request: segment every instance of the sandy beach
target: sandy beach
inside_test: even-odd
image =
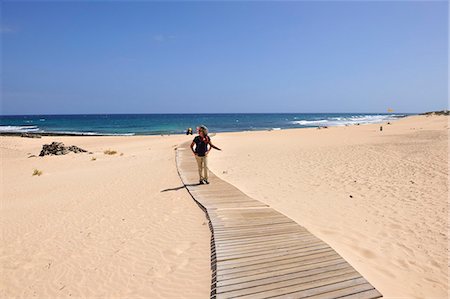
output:
[[[176,189],[181,186],[174,161],[174,146],[186,140],[186,136],[154,137],[46,137],[40,139],[1,137],[2,177],[2,208],[1,213],[2,241],[0,255],[2,274],[0,284],[1,298],[62,298],[66,297],[113,298],[208,298],[210,290],[210,234],[205,216],[184,189]],[[73,144],[93,152],[93,154],[69,154],[64,156],[28,157],[33,154],[38,156],[42,144],[61,141],[68,145]],[[116,155],[104,155],[103,150],[117,150]],[[42,176],[32,176],[34,168],[42,171]]]
[[[210,289],[210,234],[205,215],[182,186],[175,164],[174,150],[179,144],[191,140],[192,136],[171,136],[83,137],[43,137],[39,139],[0,136],[2,198],[0,224],[2,228],[0,294],[2,298],[64,298],[68,297],[139,298],[208,298]],[[383,132],[378,124],[356,126],[231,133],[220,133],[213,137],[213,142],[224,150],[211,152],[208,166],[218,176],[292,219],[329,244],[377,288],[387,298],[447,298],[448,279],[448,116],[413,116],[383,125]],[[40,153],[41,146],[58,140],[68,145],[76,145],[91,152],[61,156],[29,157]],[[113,155],[103,154],[108,149],[118,151]],[[32,175],[35,169],[42,171],[42,175]]]
[[[294,220],[328,243],[349,262],[387,298],[447,298],[448,276],[448,116],[412,116],[394,122],[390,125],[383,124],[383,132],[379,130],[380,125],[371,125],[344,127],[333,127],[326,129],[308,129],[262,132],[221,134],[214,138],[214,142],[224,148],[222,152],[211,157],[210,168],[223,179],[238,187],[250,196],[266,203]]]

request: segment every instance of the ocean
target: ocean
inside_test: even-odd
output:
[[[0,133],[45,133],[87,135],[149,135],[172,134],[183,134],[189,126],[194,129],[199,125],[203,124],[207,126],[210,132],[229,132],[263,130],[277,130],[295,128],[301,128],[325,126],[338,126],[373,123],[380,123],[409,115],[407,114],[384,114],[362,113],[272,113],[270,114],[126,114],[48,115],[0,116]]]

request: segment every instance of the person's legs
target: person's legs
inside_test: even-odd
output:
[[[202,173],[202,163],[203,165],[202,157],[200,157],[196,155],[196,159],[198,167],[199,179],[201,181],[203,180]]]
[[[207,160],[207,156],[203,157],[203,168],[204,174],[203,176],[205,180],[208,180],[208,171]]]

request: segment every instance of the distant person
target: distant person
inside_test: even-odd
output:
[[[221,150],[221,149],[213,145],[209,136],[208,135],[208,131],[207,127],[203,125],[197,128],[198,132],[198,136],[196,136],[190,146],[196,158],[198,167],[199,179],[199,184],[209,184],[208,177],[207,158],[209,151],[213,148],[217,150]],[[195,149],[193,148],[195,144]]]
[[[188,128],[186,132],[186,135],[192,135],[193,133],[193,132],[192,128]]]

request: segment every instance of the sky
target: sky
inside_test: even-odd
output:
[[[81,2],[1,1],[1,99],[0,114],[85,114],[108,113],[254,113],[287,112],[304,113],[323,112],[385,112],[390,107],[396,112],[420,112],[445,109],[448,105],[448,3],[444,1],[423,2],[415,1],[362,1],[210,2],[85,1]]]

